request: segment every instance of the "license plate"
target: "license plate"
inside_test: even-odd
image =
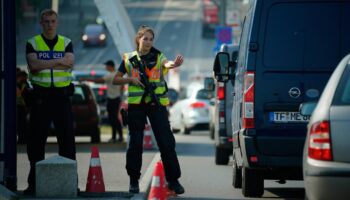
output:
[[[280,123],[304,123],[309,121],[310,117],[311,116],[304,116],[302,115],[298,112],[270,112],[269,114],[270,120],[271,122]]]

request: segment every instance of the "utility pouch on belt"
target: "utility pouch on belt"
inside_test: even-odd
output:
[[[126,110],[125,109],[121,109],[120,111],[121,113],[123,126],[127,126],[128,124],[128,115]]]
[[[75,89],[75,85],[72,83],[71,82],[67,89],[67,95],[69,96],[73,96]]]

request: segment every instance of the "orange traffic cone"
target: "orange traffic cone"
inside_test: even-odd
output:
[[[148,200],[166,200],[167,198],[167,187],[166,187],[164,171],[162,162],[160,161],[159,160],[156,164],[153,174],[150,192],[148,198]]]
[[[90,164],[87,181],[86,188],[86,192],[105,192],[105,186],[104,184],[102,170],[100,161],[98,148],[95,146],[94,145],[91,149],[91,157]]]
[[[143,148],[147,150],[153,149],[153,147],[152,134],[151,136],[152,132],[151,126],[150,124],[146,124],[145,127],[144,131],[144,135]]]

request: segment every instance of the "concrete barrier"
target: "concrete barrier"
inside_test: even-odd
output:
[[[77,161],[73,160],[63,157],[57,155],[36,163],[36,196],[39,197],[56,197],[54,198],[62,197],[66,198],[77,197],[77,188],[78,188],[77,184],[78,179],[77,172]]]

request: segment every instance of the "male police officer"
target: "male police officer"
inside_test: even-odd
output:
[[[33,103],[30,115],[30,131],[28,139],[27,152],[31,167],[28,178],[28,188],[23,192],[26,194],[34,194],[35,190],[35,163],[45,158],[45,145],[47,138],[49,127],[52,121],[56,130],[59,149],[59,155],[75,160],[75,144],[73,130],[73,120],[71,103],[70,98],[74,91],[74,87],[71,82],[72,78],[71,72],[74,61],[73,47],[70,39],[66,37],[56,34],[58,23],[58,17],[56,12],[52,10],[47,9],[41,12],[40,21],[43,30],[42,34],[35,36],[28,40],[26,47],[27,63],[28,63],[30,80],[33,86]]]

